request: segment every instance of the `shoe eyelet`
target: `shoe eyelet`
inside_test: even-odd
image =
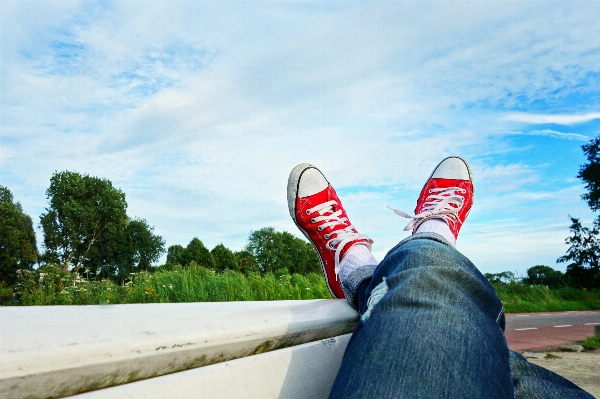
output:
[[[315,223],[315,218],[312,218],[310,219],[311,223]]]
[[[325,234],[324,237],[325,239],[329,239],[330,235],[329,234]]]
[[[323,231],[322,226],[318,226],[318,231],[322,231],[322,229]]]
[[[307,208],[306,213],[308,215],[310,215],[311,214],[309,210]]]
[[[428,193],[431,194],[432,192],[431,188],[430,190],[429,188]]]

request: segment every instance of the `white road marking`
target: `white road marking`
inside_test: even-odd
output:
[[[600,325],[600,323],[587,323],[584,325]]]
[[[515,331],[531,330],[537,330],[537,328],[518,328],[520,329],[515,329]]]
[[[525,314],[520,314],[516,315],[516,317],[528,317],[531,315]]]
[[[573,325],[559,325],[557,326],[552,326],[558,328],[564,327],[568,327]]]

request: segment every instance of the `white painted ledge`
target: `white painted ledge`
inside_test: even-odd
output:
[[[16,399],[25,398],[53,398],[71,395],[213,364],[336,336],[352,332],[358,320],[358,314],[343,300],[312,300],[308,301],[285,301],[157,304],[86,306],[0,307],[0,397]]]
[[[261,354],[176,373],[73,396],[69,399],[173,399],[192,398],[215,399],[231,398],[262,399],[327,399],[338,371],[351,334],[345,335]]]

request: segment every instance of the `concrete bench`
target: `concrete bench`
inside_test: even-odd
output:
[[[0,398],[59,398],[74,395],[78,398],[284,398],[316,398],[327,397],[351,333],[356,325],[359,316],[343,299],[299,301],[151,304],[84,306],[9,307],[0,308]]]

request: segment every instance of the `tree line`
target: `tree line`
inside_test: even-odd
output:
[[[485,273],[484,276],[494,285],[508,285],[518,283],[535,286],[544,286],[553,289],[568,287],[574,287],[581,288],[577,281],[573,281],[572,278],[571,273],[564,273],[545,265],[537,265],[527,269],[525,277],[518,277],[514,272],[506,271],[499,273]]]
[[[288,274],[304,274],[320,272],[320,262],[317,254],[312,245],[298,238],[287,232],[277,232],[273,227],[266,227],[250,233],[247,244],[243,250],[235,252],[220,244],[209,251],[198,238],[193,238],[187,246],[173,245],[169,247],[167,252],[166,269],[175,265],[185,266],[193,262],[200,266],[222,272],[228,270],[237,271],[245,274],[256,273],[263,274],[267,273],[284,272]]]
[[[0,281],[4,284],[14,284],[19,269],[31,270],[35,265],[56,264],[66,271],[122,281],[131,273],[153,270],[154,265],[165,252],[165,242],[144,219],[127,216],[127,205],[125,193],[112,185],[109,180],[69,171],[54,172],[50,180],[50,185],[46,192],[48,206],[40,217],[39,227],[43,233],[43,252],[38,251],[32,219],[24,212],[20,203],[15,201],[8,187],[0,186]],[[168,247],[166,269],[178,264],[184,267],[193,262],[197,265],[217,271],[235,270],[246,274],[275,272],[282,269],[290,273],[306,274],[320,271],[320,262],[312,245],[286,232],[277,232],[273,228],[267,227],[250,233],[246,247],[242,251],[233,252],[221,243],[209,251],[199,238],[193,238],[186,247],[175,245]]]

